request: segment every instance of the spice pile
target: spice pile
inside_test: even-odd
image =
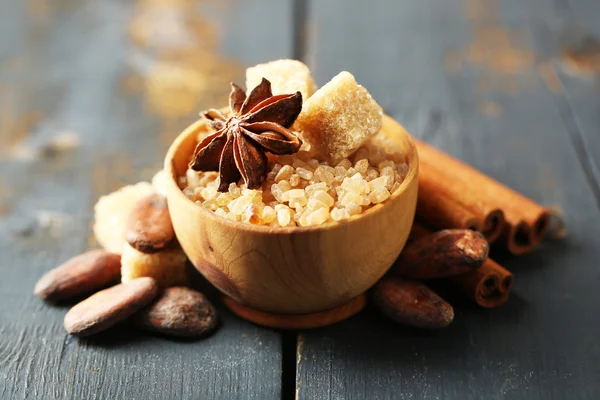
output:
[[[208,128],[202,132],[185,176],[178,177],[181,190],[190,200],[224,218],[246,223],[282,227],[300,227],[342,222],[388,200],[401,185],[410,169],[403,154],[387,150],[385,140],[376,137],[382,126],[382,110],[363,87],[357,84],[352,75],[344,71],[317,91],[307,66],[295,60],[280,60],[247,69],[247,87],[254,88],[248,95],[236,85],[232,85],[229,112],[213,109],[203,113]],[[506,302],[513,283],[512,274],[489,258],[489,242],[503,243],[513,255],[533,250],[549,226],[550,211],[444,153],[417,141],[420,157],[419,195],[416,220],[405,248],[389,272],[373,289],[373,303],[387,316],[406,325],[429,329],[443,328],[454,320],[453,308],[421,281],[436,279],[466,294],[483,307],[493,308]],[[216,310],[203,294],[190,288],[193,269],[176,238],[166,202],[166,174],[160,170],[151,181],[130,185],[99,199],[95,207],[94,235],[104,250],[93,250],[75,257],[43,276],[35,286],[34,294],[53,303],[92,295],[74,306],[65,316],[64,327],[72,335],[85,336],[98,333],[128,319],[143,329],[168,335],[201,337],[213,332],[217,325]]]
[[[131,320],[139,327],[149,331],[171,336],[202,337],[212,332],[217,327],[217,315],[213,306],[203,294],[188,287],[192,270],[175,237],[165,197],[155,191],[150,184],[141,183],[134,186],[127,187],[100,199],[96,206],[96,222],[94,228],[97,239],[107,250],[92,250],[71,259],[45,274],[36,284],[34,293],[43,299],[52,302],[63,302],[91,295],[70,309],[64,318],[64,327],[68,333],[78,336],[87,336],[101,332],[125,320]],[[160,182],[161,178],[158,174],[154,182]]]
[[[299,226],[313,226],[347,219],[387,200],[401,185],[409,169],[403,154],[386,150],[385,145],[371,139],[381,130],[383,111],[364,87],[358,85],[351,73],[343,72],[315,92],[315,85],[307,67],[300,62],[289,60],[279,60],[247,69],[247,87],[260,82],[247,96],[239,86],[232,84],[229,113],[213,109],[202,114],[213,131],[201,137],[188,170],[179,183],[185,195],[197,204],[231,220],[274,227]]]
[[[320,164],[318,160],[310,158],[305,161],[299,158],[291,159],[280,158],[270,169],[261,190],[249,190],[245,184],[230,183],[227,192],[221,193],[216,190],[219,183],[216,173],[187,171],[185,180],[181,180],[186,196],[200,205],[213,211],[218,215],[233,220],[276,227],[320,225],[328,221],[340,221],[359,214],[371,206],[384,202],[400,186],[408,171],[407,163],[395,163],[390,160],[382,161],[375,168],[368,160],[368,151],[362,147],[351,159],[345,158],[334,167],[324,164]]]

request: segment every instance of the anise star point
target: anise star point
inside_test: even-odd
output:
[[[190,166],[195,171],[219,171],[220,179],[219,191],[223,192],[228,190],[229,184],[243,178],[249,189],[259,189],[266,177],[267,161],[267,152],[278,155],[297,153],[303,143],[296,135],[288,129],[295,121],[302,108],[302,96],[300,92],[273,96],[270,82],[265,78],[248,95],[237,85],[232,82],[229,103],[231,114],[228,118],[219,110],[211,109],[201,114],[215,131],[200,142],[196,147]]]

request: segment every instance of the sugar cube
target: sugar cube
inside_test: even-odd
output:
[[[121,261],[121,269],[122,281],[125,282],[144,276],[153,277],[162,287],[188,285],[187,257],[183,251],[179,246],[172,246],[157,253],[149,254],[142,253],[125,243]]]
[[[299,61],[290,59],[281,59],[247,68],[246,73],[246,85],[248,92],[258,85],[261,81],[263,77],[271,82],[272,93],[275,95],[282,94],[289,94],[301,91],[304,102],[316,91],[316,86],[312,77],[309,69],[306,65]]]
[[[334,165],[350,155],[358,148],[381,129],[383,117],[383,111],[366,89],[357,83],[353,75],[344,71],[339,74],[328,83],[322,87],[312,96],[304,102],[303,108],[293,128],[301,131],[304,138],[311,146],[311,150],[317,158],[325,160]]]

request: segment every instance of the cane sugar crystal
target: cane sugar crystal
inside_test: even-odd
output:
[[[326,161],[331,165],[335,165],[350,155],[381,129],[383,118],[383,111],[366,89],[357,83],[353,75],[344,71],[322,87],[312,96],[304,102],[303,109],[296,121],[294,127],[302,133],[304,139],[309,143],[311,150],[316,157]]]
[[[159,252],[151,254],[142,253],[125,243],[123,253],[121,259],[121,268],[122,282],[126,282],[141,277],[153,277],[161,287],[173,286],[188,285],[187,258],[185,254],[179,245],[172,246]]]
[[[189,170],[181,179],[180,186],[186,196],[197,204],[212,211],[219,216],[234,221],[256,225],[265,225],[270,227],[315,226],[330,222],[338,222],[361,214],[371,207],[384,202],[400,187],[408,172],[408,164],[386,155],[375,164],[369,161],[373,155],[385,154],[372,145],[366,145],[361,147],[354,153],[334,164],[297,154],[290,156],[279,156],[270,161],[267,167],[267,178],[260,188],[251,190],[241,181],[230,184],[226,192],[218,192],[219,178],[214,172],[197,172]]]
[[[155,191],[153,187],[149,182],[140,182],[134,185],[129,185],[107,195],[100,197],[94,207],[95,216],[93,230],[97,241],[105,250],[115,253],[122,253],[126,242],[125,237],[125,225],[130,213],[138,200],[151,194]],[[188,193],[191,191],[193,195],[193,189],[189,189]],[[195,181],[197,185],[201,181]]]
[[[300,91],[305,102],[315,92],[316,86],[308,67],[300,61],[288,59],[283,59],[261,64],[246,69],[246,85],[248,92],[258,85],[264,77],[271,82],[271,87],[273,95],[284,94],[291,94]]]

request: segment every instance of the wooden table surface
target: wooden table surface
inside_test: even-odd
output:
[[[130,2],[115,0],[0,0],[0,341],[0,399],[277,399],[599,399],[600,395],[600,47],[600,4],[595,0],[313,0],[139,0]],[[385,109],[414,135],[433,143],[540,202],[563,211],[568,227],[567,239],[547,242],[533,254],[502,260],[517,278],[510,302],[495,310],[484,310],[456,297],[456,319],[448,329],[430,334],[393,325],[370,310],[334,326],[305,332],[285,333],[258,327],[235,317],[221,307],[222,329],[208,340],[185,343],[144,335],[124,326],[86,341],[67,336],[61,325],[66,308],[49,307],[31,294],[34,283],[46,271],[95,244],[90,229],[96,198],[124,184],[150,178],[159,167],[169,142],[206,106],[224,103],[230,79],[243,83],[244,67],[263,61],[294,57],[309,64],[319,85],[344,69],[351,71]]]

